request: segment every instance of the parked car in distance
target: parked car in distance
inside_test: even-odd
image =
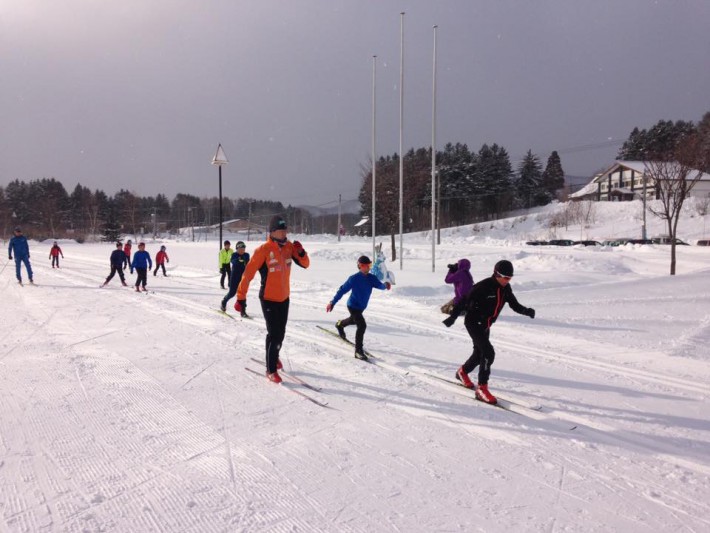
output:
[[[704,239],[705,240],[700,240],[697,242],[697,246],[710,246],[710,240]]]
[[[643,245],[654,244],[654,242],[650,239],[629,239],[626,244],[639,244]]]
[[[594,240],[583,240],[581,241],[575,241],[574,243],[575,245],[592,246],[600,246],[603,244],[599,242]]]
[[[528,241],[525,243],[526,245],[535,246],[544,245],[548,244],[547,241],[537,240],[531,240],[533,241]]]
[[[672,241],[669,237],[664,236],[662,237],[657,237],[652,239],[653,244],[670,245]],[[678,245],[690,245],[686,242],[685,242],[678,238],[675,239],[675,244]]]
[[[560,246],[571,246],[575,244],[572,240],[564,239],[552,239],[554,240],[549,240],[547,244],[551,245]]]

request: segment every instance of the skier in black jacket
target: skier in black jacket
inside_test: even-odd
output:
[[[452,326],[462,310],[466,309],[465,325],[474,345],[473,352],[466,362],[456,371],[456,377],[466,388],[475,388],[473,384],[467,375],[479,365],[478,384],[475,389],[476,398],[487,403],[496,404],[497,400],[488,390],[488,381],[490,374],[490,368],[495,358],[495,350],[489,339],[491,326],[496,320],[506,302],[517,313],[535,318],[535,310],[521,305],[515,297],[509,284],[514,272],[512,263],[506,260],[502,260],[495,264],[493,275],[475,284],[467,295],[453,310],[451,316],[442,322],[448,327]]]

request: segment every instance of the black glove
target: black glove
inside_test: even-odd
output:
[[[456,272],[458,268],[458,265],[456,264],[448,264],[447,267],[450,273]]]
[[[444,320],[443,319],[443,324],[447,325],[445,326],[447,327],[451,327],[455,322],[456,321],[456,317],[454,316],[449,316],[449,317]]]
[[[532,319],[534,319],[536,314],[534,309],[532,308],[528,308],[524,314]]]
[[[302,245],[299,241],[295,241],[291,244],[293,244],[293,249],[296,254],[300,257],[305,257],[306,253]]]
[[[10,261],[12,258],[12,256],[10,256]]]

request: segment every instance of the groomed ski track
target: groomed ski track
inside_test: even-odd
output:
[[[626,502],[615,525],[637,531],[640,525],[701,530],[710,527],[706,502],[689,494],[664,492],[663,478],[681,469],[708,478],[710,466],[704,453],[679,457],[670,438],[653,438],[637,431],[642,424],[654,424],[652,413],[612,404],[594,405],[547,390],[525,373],[544,377],[545,366],[564,367],[595,386],[609,380],[637,395],[650,391],[690,399],[707,394],[700,382],[669,379],[572,351],[516,340],[512,330],[529,327],[516,318],[498,323],[492,337],[498,353],[491,390],[526,404],[542,406],[541,411],[509,413],[475,402],[469,392],[426,377],[427,372],[449,378],[471,351],[462,319],[448,331],[430,310],[398,314],[392,301],[385,307],[374,298],[367,312],[366,348],[383,359],[370,366],[355,359],[350,346],[317,331],[316,323],[328,328],[346,312],[344,305],[315,319],[333,291],[293,275],[291,312],[281,360],[289,371],[320,387],[331,408],[324,410],[294,395],[272,393],[241,369],[251,356],[262,360],[265,329],[257,299],[250,297],[248,310],[255,320],[229,319],[213,312],[223,294],[216,279],[182,267],[166,278],[149,276],[148,287],[155,292],[142,299],[132,291],[132,276],[127,274],[127,288],[115,277],[107,288],[97,289],[108,271],[107,262],[89,255],[65,259],[60,270],[33,263],[40,290],[21,292],[5,274],[0,281],[10,304],[28,310],[28,323],[9,324],[0,356],[4,394],[2,411],[15,415],[1,423],[23,427],[22,436],[2,443],[5,454],[0,467],[8,480],[24,476],[34,487],[35,498],[17,498],[3,516],[7,530],[106,528],[119,515],[122,529],[218,531],[238,530],[321,531],[436,530],[471,524],[494,529],[496,512],[515,513],[513,507],[549,507],[550,518],[534,528],[543,530],[562,523],[574,531],[574,509],[606,499],[610,508]],[[484,503],[491,489],[469,481],[479,475],[491,484],[515,484],[520,475],[541,490],[535,494],[519,494],[508,511],[492,507],[470,518],[451,517],[450,501],[466,493]],[[42,389],[15,379],[11,363],[20,353],[43,373],[62,382],[63,398],[44,397]],[[417,520],[417,502],[406,499],[409,485],[427,484],[431,507],[426,525]],[[92,310],[71,307],[72,290],[91,291]],[[462,436],[457,450],[441,450],[438,434]],[[578,530],[606,523],[607,514],[590,512]],[[122,348],[122,340],[128,337],[142,337],[144,349],[136,352]],[[418,337],[419,352],[397,342],[402,335]],[[536,479],[520,473],[515,464],[538,465]],[[376,499],[392,498],[392,512],[383,513]],[[657,488],[662,497],[635,489],[640,483]],[[59,311],[45,305],[47,298],[66,301]],[[475,457],[485,457],[486,470],[477,470]],[[41,416],[30,404],[41,404],[49,411]],[[45,332],[35,345],[28,333]],[[379,471],[370,471],[373,455]],[[658,511],[648,513],[648,500]]]

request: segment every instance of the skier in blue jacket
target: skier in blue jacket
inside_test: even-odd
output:
[[[231,265],[231,271],[229,275],[229,290],[221,302],[220,307],[223,312],[226,312],[226,305],[230,299],[236,295],[238,287],[247,264],[250,260],[250,256],[246,251],[246,244],[242,241],[238,241],[235,246],[235,252],[232,253],[230,261]],[[240,303],[240,313],[243,318],[249,318],[246,312],[246,299]]]
[[[14,255],[16,270],[16,277],[19,284],[22,284],[21,269],[21,264],[24,263],[25,265],[30,283],[33,283],[33,273],[29,259],[30,259],[29,245],[26,237],[23,235],[20,227],[16,227],[14,230],[14,235],[9,241],[9,245],[8,249],[9,259],[12,260]]]
[[[333,298],[326,306],[326,311],[331,312],[335,305],[347,292],[352,291],[346,305],[351,316],[336,323],[336,328],[341,338],[347,341],[344,328],[355,323],[357,327],[355,345],[355,357],[362,360],[368,360],[363,348],[364,334],[367,326],[363,314],[368,304],[373,288],[390,290],[392,285],[388,282],[382,283],[376,276],[370,273],[371,261],[368,257],[363,255],[358,260],[357,264],[359,272],[350,276],[338,290]]]
[[[152,261],[149,253],[145,249],[145,243],[141,242],[138,244],[139,251],[134,254],[131,264],[131,272],[132,274],[134,269],[137,273],[137,277],[135,285],[135,290],[139,293],[141,289],[140,287],[142,284],[142,290],[147,291],[146,285],[147,283],[147,271],[152,268]]]

